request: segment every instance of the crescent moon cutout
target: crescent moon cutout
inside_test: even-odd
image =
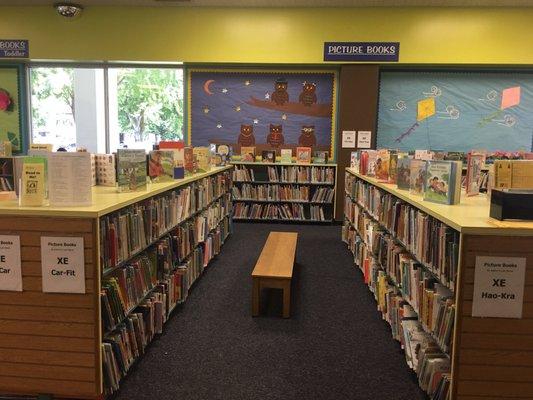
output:
[[[211,95],[213,95],[213,92],[210,91],[209,86],[214,82],[216,81],[212,80],[207,80],[204,84],[203,88],[206,94]]]

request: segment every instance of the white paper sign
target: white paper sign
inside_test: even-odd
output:
[[[472,311],[472,317],[522,318],[523,295],[525,280],[526,258],[514,257],[494,257],[478,256],[476,259],[474,289]]]
[[[355,148],[356,131],[342,131],[342,148]]]
[[[21,255],[20,254],[20,237],[13,235],[0,235],[0,290],[11,291],[22,291]]]
[[[357,148],[361,148],[363,149],[367,148],[371,148],[371,131],[358,131],[357,140]]]
[[[43,292],[54,293],[85,293],[85,276],[84,253],[84,245],[82,237],[41,237],[42,286]]]
[[[65,152],[60,152],[56,153],[50,153],[48,159],[48,172],[49,190],[50,206],[87,206],[92,204],[92,174],[90,153],[84,152],[69,153]]]

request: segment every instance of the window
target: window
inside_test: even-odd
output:
[[[184,140],[184,118],[183,70],[179,68],[122,68],[114,67],[98,68],[34,66],[30,68],[31,90],[31,113],[32,129],[31,140],[35,143],[53,143],[55,149],[63,147],[70,151],[78,147],[85,147],[88,151],[101,153],[114,151],[118,148],[133,148],[150,150],[161,140]]]

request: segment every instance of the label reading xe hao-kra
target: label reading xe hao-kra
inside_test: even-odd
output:
[[[385,62],[395,62],[399,61],[399,54],[400,42],[324,42],[324,61],[354,61]]]

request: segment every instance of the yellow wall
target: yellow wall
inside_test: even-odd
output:
[[[0,7],[0,38],[29,39],[32,59],[217,62],[256,63],[321,63],[323,41],[401,41],[400,63],[477,64],[533,64],[533,44],[531,30],[533,26],[533,8],[493,8],[489,9],[455,8],[375,8],[255,9],[187,8],[87,7],[80,19],[68,22],[56,15],[52,7]]]

